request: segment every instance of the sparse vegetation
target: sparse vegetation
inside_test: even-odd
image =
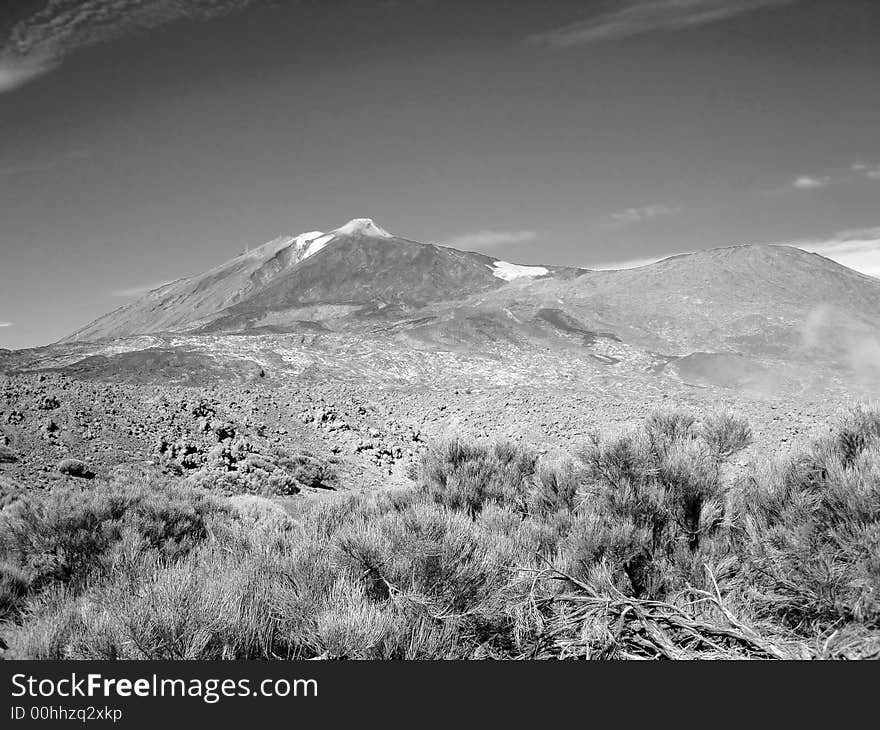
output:
[[[3,443],[0,443],[0,463],[12,463],[17,462],[18,458],[14,451]]]
[[[119,472],[109,482],[22,496],[0,515],[0,631],[14,656],[44,658],[188,659],[193,658],[855,658],[880,656],[880,411],[855,410],[833,433],[775,463],[744,468],[730,462],[751,440],[749,425],[727,413],[703,418],[679,411],[656,413],[635,433],[593,436],[573,458],[542,458],[518,445],[453,441],[436,445],[424,456],[414,488],[322,500],[299,499],[286,511],[276,501],[251,494],[225,497],[173,477]],[[325,477],[319,462],[277,463],[299,481],[319,484]]]
[[[94,472],[90,469],[86,463],[78,459],[70,458],[62,460],[56,467],[58,472],[64,475],[84,479],[91,479],[95,477]]]

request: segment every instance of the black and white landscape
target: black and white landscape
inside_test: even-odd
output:
[[[642,0],[536,3],[386,2],[298,4],[222,1],[31,0],[0,10],[0,547],[0,653],[8,659],[735,659],[880,658],[880,139],[875,4],[768,0]]]

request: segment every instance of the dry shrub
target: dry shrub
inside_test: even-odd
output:
[[[698,423],[692,415],[672,410],[649,416],[642,431],[605,439],[595,434],[580,454],[587,471],[587,498],[582,502],[565,553],[567,569],[579,576],[638,598],[665,599],[689,585],[706,589],[704,565],[710,565],[724,578],[736,565],[729,532],[728,495],[733,486],[722,477],[722,466],[728,458],[748,444],[748,426],[727,414]]]
[[[748,537],[743,546],[755,579],[753,601],[766,614],[807,634],[843,622],[856,622],[872,629],[880,628],[880,413],[857,409],[844,418],[836,432],[816,441],[806,452],[790,456],[770,469],[764,478],[753,483],[747,491],[745,525]]]
[[[474,516],[488,503],[506,504],[523,509],[530,480],[534,474],[536,459],[535,454],[520,446],[508,443],[466,443],[458,438],[441,444],[429,451],[423,458],[420,477],[420,488],[430,499],[451,509],[463,511]]]
[[[639,431],[611,437],[594,436],[575,459],[541,459],[517,446],[453,441],[435,447],[422,462],[420,482],[412,488],[287,505],[251,495],[220,499],[205,491],[128,475],[88,492],[68,489],[19,501],[4,512],[0,544],[0,607],[8,620],[3,632],[14,656],[48,658],[178,659],[640,657],[866,657],[880,655],[880,420],[877,411],[857,410],[834,433],[780,463],[734,482],[723,464],[750,441],[748,425],[726,413],[701,419],[680,411],[655,413]]]

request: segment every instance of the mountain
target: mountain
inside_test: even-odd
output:
[[[319,326],[324,322],[349,315],[397,317],[420,310],[432,302],[456,300],[504,286],[515,279],[578,274],[576,269],[518,266],[480,254],[411,241],[391,235],[369,218],[355,219],[328,233],[313,231],[293,237],[280,237],[204,273],[167,284],[106,315],[74,333],[63,341],[87,341],[163,332],[197,332],[241,331],[262,327],[281,329],[306,325]]]
[[[610,271],[591,271],[571,281],[545,279],[524,284],[520,290],[500,290],[494,293],[489,307],[509,310],[522,317],[533,315],[541,308],[559,310],[588,330],[607,330],[632,343],[666,353],[684,354],[705,349],[764,356],[789,356],[809,346],[839,345],[841,340],[880,333],[880,280],[854,271],[824,257],[787,246],[743,245],[674,256],[640,268]]]
[[[202,274],[170,283],[99,319],[70,336],[50,358],[55,365],[112,372],[121,367],[143,371],[184,372],[192,361],[245,373],[292,368],[300,373],[351,374],[430,379],[454,357],[458,368],[471,368],[495,378],[503,362],[522,378],[526,370],[556,378],[561,369],[632,379],[668,374],[681,381],[773,391],[785,384],[800,384],[843,370],[865,374],[872,383],[880,377],[880,280],[857,273],[826,258],[786,246],[743,245],[674,256],[640,268],[611,271],[513,264],[478,253],[412,241],[390,234],[370,219],[355,219],[327,233],[315,231],[274,240]]]

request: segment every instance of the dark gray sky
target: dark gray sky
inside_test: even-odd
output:
[[[21,347],[51,342],[153,285],[201,271],[282,233],[333,229],[351,218],[368,216],[399,236],[479,250],[515,262],[603,267],[704,248],[750,242],[793,242],[880,275],[880,2],[865,0],[622,0],[611,2],[376,1],[116,0],[2,0],[0,27],[0,347]]]

